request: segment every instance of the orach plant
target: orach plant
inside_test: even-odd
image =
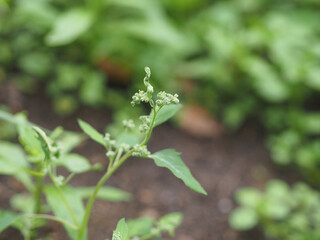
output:
[[[12,207],[21,213],[4,210],[0,212],[0,232],[10,226],[18,228],[22,233],[25,239],[35,239],[37,235],[37,229],[45,224],[47,220],[57,221],[63,225],[71,239],[80,240],[88,239],[87,229],[92,207],[97,198],[112,201],[121,201],[130,199],[130,194],[115,188],[103,186],[112,175],[129,157],[134,156],[153,159],[157,166],[168,168],[175,176],[179,178],[191,189],[202,194],[206,194],[206,192],[192,175],[181,159],[179,153],[172,149],[167,149],[151,154],[146,147],[153,129],[173,116],[180,108],[177,94],[172,95],[162,91],[158,93],[154,100],[153,88],[149,81],[151,73],[150,68],[145,67],[146,75],[144,82],[147,91],[140,91],[132,97],[132,107],[143,102],[150,104],[151,114],[140,117],[141,123],[137,129],[133,120],[123,120],[123,132],[115,138],[111,137],[109,133],[101,134],[83,120],[79,120],[80,127],[91,139],[104,146],[106,150],[106,155],[109,160],[107,169],[95,187],[72,187],[67,184],[74,175],[88,171],[101,169],[101,165],[91,165],[86,157],[69,152],[83,140],[82,136],[78,134],[64,131],[59,127],[49,134],[49,132],[29,123],[23,115],[19,114],[12,116],[0,111],[0,118],[13,122],[17,125],[20,141],[25,151],[15,144],[4,142],[0,142],[0,173],[14,176],[18,181],[22,182],[29,193],[25,194],[17,194],[12,197],[11,202]],[[174,230],[180,223],[183,215],[179,213],[172,213],[162,217],[157,221],[149,217],[144,217],[126,222],[123,218],[119,221],[117,227],[112,236],[112,240],[147,239],[161,239],[162,233],[173,234]],[[58,174],[57,166],[62,166],[68,169],[71,173],[67,178]],[[43,181],[47,178],[51,180],[51,184]],[[83,199],[89,199],[85,207]],[[55,215],[49,215],[50,211]]]

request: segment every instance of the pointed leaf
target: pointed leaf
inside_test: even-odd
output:
[[[118,223],[116,228],[113,233],[112,240],[127,240],[128,238],[128,225],[126,223],[124,218],[122,218]]]
[[[165,105],[161,108],[157,114],[155,121],[154,127],[155,127],[165,122],[174,116],[182,107],[182,105],[172,104],[170,105]],[[150,115],[153,116],[153,110]]]
[[[100,133],[89,124],[86,122],[80,119],[78,119],[78,121],[79,125],[84,132],[93,140],[99,143],[104,146],[105,146],[105,141],[103,135]]]
[[[181,154],[172,149],[166,149],[155,153],[150,156],[155,162],[156,165],[160,167],[164,167],[169,169],[176,177],[182,180],[185,184],[187,186],[191,189],[199,193],[207,195],[206,191],[205,191],[199,183],[192,175],[187,166],[182,161],[180,156]]]

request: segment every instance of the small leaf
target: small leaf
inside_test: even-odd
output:
[[[172,237],[174,234],[174,230],[181,224],[183,217],[183,215],[182,214],[178,212],[174,212],[161,217],[158,223],[160,230],[163,231],[168,232]]]
[[[114,202],[126,201],[130,201],[132,197],[130,193],[124,191],[113,187],[109,187],[103,186],[99,191],[97,195],[97,198],[105,201]],[[80,187],[73,189],[84,199],[89,198],[92,194],[94,190],[94,187]]]
[[[67,168],[70,172],[78,173],[82,173],[90,170],[91,168],[91,166],[88,160],[84,157],[80,155],[72,153],[73,154],[68,154],[64,156],[59,160],[58,164],[63,166]]]
[[[182,105],[170,104],[172,105],[165,105],[161,108],[157,114],[155,121],[154,127],[155,127],[165,122],[174,116],[182,107]],[[150,115],[151,116],[153,116],[153,110]]]
[[[15,212],[0,210],[0,233],[5,229],[11,225],[21,217],[22,215],[14,213]]]
[[[256,213],[253,209],[245,207],[239,207],[232,211],[232,212],[229,218],[229,222],[231,226],[233,229],[241,231],[242,230],[248,230],[254,227],[258,222],[258,217]]]
[[[103,135],[100,133],[90,125],[86,122],[80,119],[78,119],[78,121],[79,125],[84,132],[93,140],[99,143],[104,146],[106,145]]]
[[[112,240],[127,240],[128,238],[128,225],[126,223],[124,218],[122,218],[118,223],[116,228],[113,233]]]
[[[92,17],[89,11],[87,11],[84,9],[73,9],[61,14],[55,21],[52,31],[46,36],[46,43],[51,46],[58,46],[68,44],[75,40],[87,31],[90,27],[92,23]]]
[[[152,229],[153,223],[152,219],[149,217],[140,217],[140,218],[128,220],[129,237],[139,236],[143,236],[146,235],[150,233]]]
[[[150,156],[155,162],[156,165],[160,167],[165,167],[169,169],[176,177],[182,180],[185,184],[187,186],[191,189],[199,193],[207,195],[206,191],[205,191],[199,183],[192,175],[187,166],[182,161],[180,156],[181,154],[172,149],[166,149],[155,153]]]

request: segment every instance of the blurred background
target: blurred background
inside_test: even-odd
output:
[[[320,0],[294,0],[286,1],[264,0],[84,0],[0,0],[0,101],[2,110],[15,113],[24,110],[28,110],[30,119],[37,123],[50,127],[60,124],[74,130],[77,117],[90,118],[93,125],[103,127],[109,123],[132,115],[132,109],[129,103],[132,94],[143,85],[144,67],[149,66],[152,71],[152,83],[155,89],[178,93],[184,106],[174,124],[164,126],[151,147],[157,149],[166,143],[182,152],[186,162],[208,191],[209,195],[207,199],[191,194],[185,190],[167,190],[160,184],[165,172],[157,170],[150,177],[153,184],[138,194],[141,205],[132,203],[137,210],[129,213],[134,217],[142,212],[152,214],[168,210],[165,203],[172,201],[172,210],[186,211],[185,220],[175,239],[186,240],[197,239],[253,239],[310,240],[320,239],[320,30]],[[14,131],[5,121],[0,121],[0,139],[8,139],[14,135]],[[127,190],[133,190],[121,180],[124,174],[115,176]],[[164,192],[162,196],[154,197],[160,189]],[[112,124],[113,133],[117,132],[117,124]],[[146,112],[142,107],[135,114]],[[172,185],[179,189],[184,186]],[[138,207],[149,206],[146,210]],[[172,200],[172,194],[178,196]],[[135,168],[134,163],[128,168]]]

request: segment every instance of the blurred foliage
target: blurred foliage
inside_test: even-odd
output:
[[[18,88],[29,93],[35,92],[39,84],[45,83],[45,91],[53,100],[55,110],[64,115],[72,113],[82,103],[93,107],[108,106],[116,110],[124,108],[126,96],[141,85],[141,69],[148,64],[153,71],[152,79],[156,86],[169,91],[184,91],[189,93],[184,101],[196,102],[209,109],[216,118],[221,119],[231,129],[237,130],[249,118],[258,119],[269,133],[267,143],[274,161],[283,166],[295,164],[306,179],[317,187],[320,183],[320,111],[319,107],[320,77],[320,0],[296,0],[279,2],[274,0],[162,0],[104,0],[90,1],[35,0],[31,1],[15,0],[0,0],[0,83],[12,78]],[[126,111],[115,113],[115,118],[125,115]]]
[[[313,190],[303,183],[296,183],[291,189],[285,182],[278,180],[273,180],[267,183],[264,193],[254,188],[243,188],[236,193],[236,201],[241,205],[232,212],[229,220],[232,227],[238,230],[247,230],[252,228],[257,225],[263,227],[266,237],[272,239],[291,240],[320,239],[320,195],[318,191]]]

